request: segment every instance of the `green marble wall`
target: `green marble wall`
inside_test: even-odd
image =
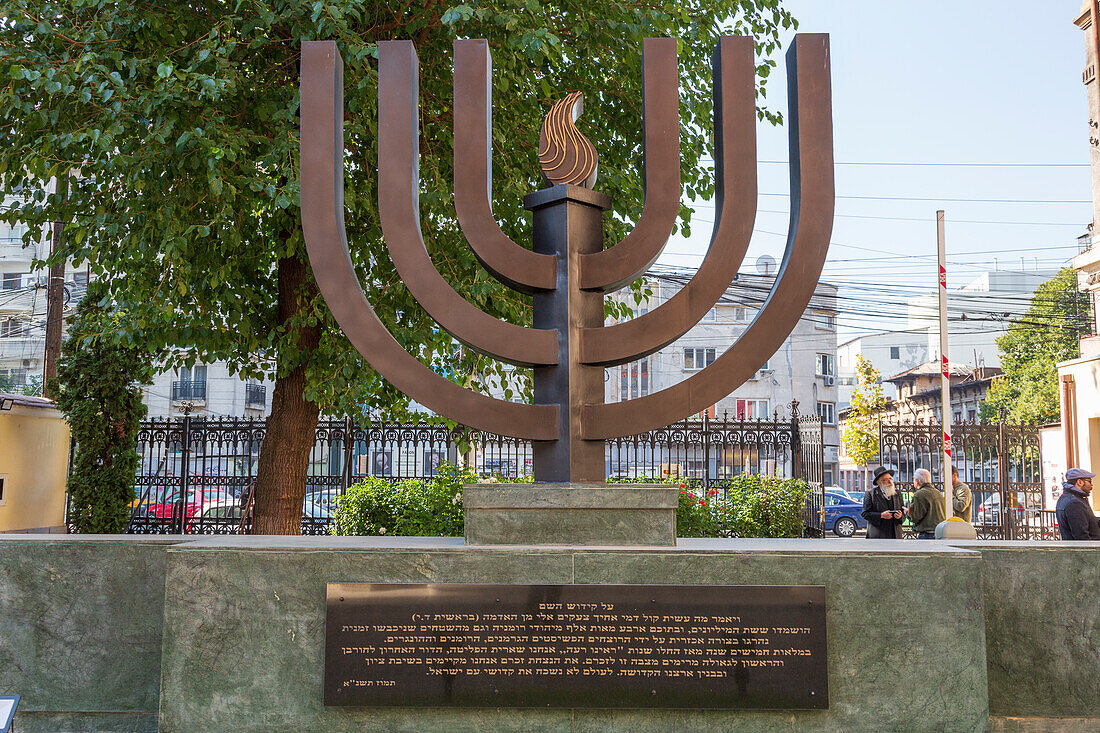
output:
[[[23,695],[16,724],[20,733],[179,733],[191,731],[571,731],[774,731],[803,730],[1100,731],[1100,654],[1100,543],[933,543],[851,540],[681,540],[676,548],[468,547],[458,538],[200,538],[24,536],[0,536],[0,692]],[[325,583],[329,582],[611,583],[706,584],[821,584],[827,587],[830,708],[819,712],[749,712],[676,710],[340,709],[321,705]]]
[[[163,612],[163,595],[167,550],[176,540],[130,536],[0,535],[0,694],[21,694],[16,729],[21,733],[71,731],[116,731],[123,733],[155,731],[159,698]]]
[[[987,656],[989,664],[989,698],[991,715],[1013,717],[1084,717],[1093,719],[1084,730],[1100,731],[1100,542],[1073,543],[1025,542],[971,542],[966,545],[982,553]]]
[[[904,544],[906,551],[876,552],[866,541],[684,541],[678,549],[597,551],[578,548],[527,550],[464,547],[459,541],[388,538],[333,540],[210,539],[175,548],[169,553],[164,626],[173,630],[165,639],[160,728],[165,733],[192,731],[576,731],[692,731],[863,730],[872,721],[876,730],[920,730],[985,731],[988,725],[981,595],[981,556],[975,552]],[[373,709],[326,708],[321,704],[325,583],[329,582],[611,583],[712,584],[823,584],[827,586],[830,710],[817,712],[562,710]],[[938,693],[949,679],[954,691],[950,696]]]

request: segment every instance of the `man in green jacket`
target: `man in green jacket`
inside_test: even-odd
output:
[[[953,514],[967,522],[972,522],[972,493],[969,486],[965,483],[958,480],[958,468],[952,465],[952,472]]]
[[[914,531],[919,539],[934,539],[936,526],[946,519],[944,509],[944,494],[932,485],[930,472],[926,469],[920,468],[915,471],[913,485],[916,490],[913,500],[908,509],[908,513],[911,518]]]

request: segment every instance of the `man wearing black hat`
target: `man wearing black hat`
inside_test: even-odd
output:
[[[879,466],[875,471],[871,490],[864,495],[862,515],[868,522],[867,539],[901,539],[904,514],[900,494],[895,488],[892,470]]]
[[[1064,490],[1056,505],[1056,516],[1062,540],[1100,540],[1100,524],[1088,500],[1092,487],[1092,479],[1096,474],[1077,468],[1070,468],[1066,473],[1063,485]]]

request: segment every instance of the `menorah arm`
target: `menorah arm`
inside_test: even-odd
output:
[[[757,207],[755,78],[753,38],[722,36],[715,52],[713,93],[715,114],[716,178],[715,222],[707,255],[689,283],[667,301],[643,315],[620,324],[583,330],[580,335],[580,358],[582,363],[603,366],[621,364],[652,354],[679,338],[694,326],[720,298],[735,277],[749,245]]]
[[[827,253],[832,228],[834,195],[829,45],[827,34],[798,34],[787,55],[790,134],[791,216],[787,243],[777,279],[760,312],[739,339],[706,369],[675,385],[644,397],[618,403],[584,405],[581,410],[581,435],[586,440],[609,439],[659,428],[712,406],[747,380],[780,346],[798,322],[815,291]]]
[[[419,221],[419,160],[418,65],[415,49],[410,41],[384,41],[379,43],[379,208],[382,231],[393,263],[409,291],[439,326],[473,350],[523,367],[558,364],[558,336],[556,331],[530,328],[504,322],[484,312],[467,301],[450,286],[434,266],[424,244]]]
[[[642,213],[633,231],[612,247],[597,253],[582,255],[579,262],[579,287],[583,290],[613,292],[639,278],[658,258],[672,232],[678,214],[681,189],[677,54],[675,38],[646,38],[643,45],[644,127],[644,185],[645,195]]]
[[[489,273],[512,289],[527,293],[552,290],[556,287],[557,267],[555,255],[540,254],[520,246],[503,233],[494,216],[491,207],[492,161],[492,64],[487,42],[483,39],[454,41],[454,188],[456,213],[462,230],[474,254]]]
[[[551,440],[557,437],[559,408],[554,405],[528,405],[501,401],[463,388],[436,374],[403,349],[378,319],[363,292],[348,251],[344,219],[343,186],[343,116],[342,63],[334,43],[328,40],[302,43],[301,86],[301,217],[307,250],[317,283],[334,317],[358,352],[389,382],[430,409],[470,427],[532,440]]]

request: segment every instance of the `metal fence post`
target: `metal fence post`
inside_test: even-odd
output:
[[[703,456],[703,482],[704,496],[708,490],[709,492],[710,484],[709,457],[710,453],[709,449],[710,445],[710,431],[709,412],[704,410],[703,414],[701,439]]]
[[[183,534],[185,529],[184,512],[190,486],[191,425],[191,418],[189,413],[184,414],[182,427],[181,472],[180,470],[181,488],[176,510],[176,530],[179,534]]]
[[[353,438],[353,433],[354,425],[350,416],[346,416],[344,420],[344,464],[342,473],[341,496],[345,492],[350,485],[351,469],[354,443]]]
[[[1010,498],[1009,491],[1010,483],[1008,473],[1009,464],[1006,450],[1005,429],[1003,417],[998,424],[998,481],[1000,496],[1000,511],[1005,540],[1016,538],[1014,512],[1009,509],[1009,501],[1015,502],[1015,495]]]

